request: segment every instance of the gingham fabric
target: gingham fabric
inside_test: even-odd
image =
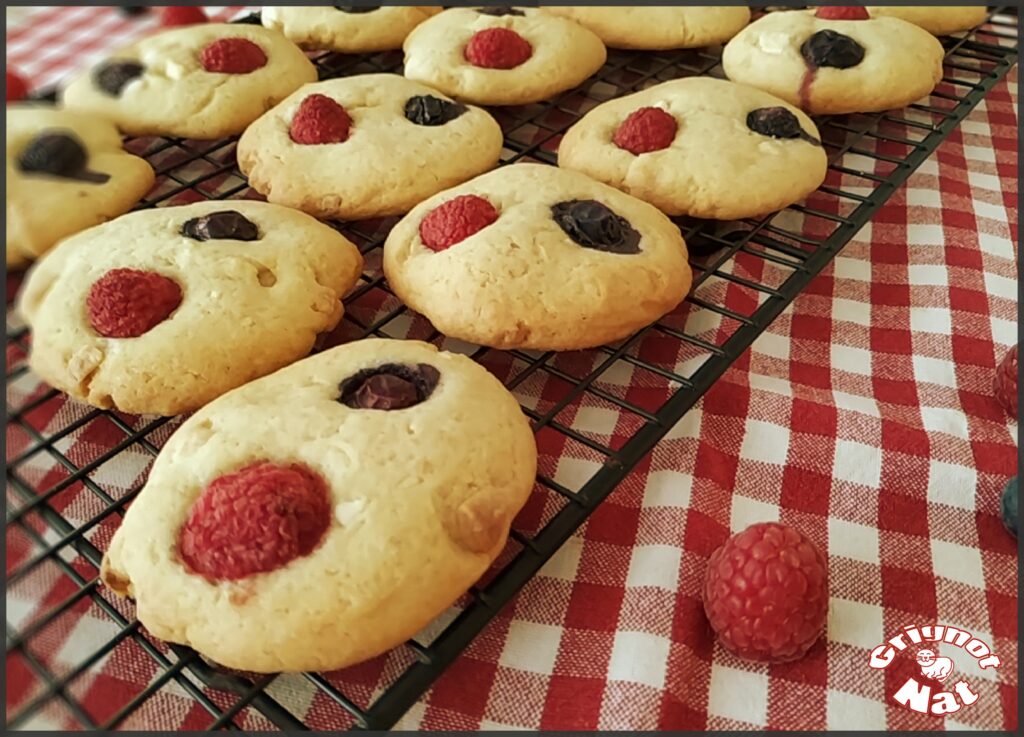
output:
[[[402,729],[1017,729],[1017,546],[999,522],[999,491],[1017,469],[1017,429],[991,397],[994,368],[1017,337],[1017,83],[1015,71],[1001,83],[815,281],[683,419],[399,723]],[[801,528],[829,553],[831,603],[828,633],[804,660],[772,667],[740,661],[717,646],[703,615],[699,591],[708,555],[732,533],[761,520],[779,520]],[[25,727],[73,728],[78,707],[97,723],[117,713],[148,684],[155,691],[120,727],[130,729],[196,729],[212,719],[179,680],[154,681],[162,671],[95,601],[83,597],[34,637],[28,648],[33,657],[57,676],[82,672]],[[957,648],[941,647],[980,699],[946,719],[918,716],[887,703],[902,671],[869,669],[868,652],[910,623],[964,627],[989,644],[1002,660],[1001,668],[984,670]],[[125,433],[106,417],[77,426],[89,409],[57,398],[33,410],[27,419],[46,436],[70,426],[55,446],[79,466],[93,464],[89,488],[77,481],[50,502],[102,550],[116,523],[90,521],[105,508],[101,493],[116,499],[142,484],[152,457],[137,446],[115,453]],[[107,8],[32,9],[7,28],[8,60],[40,87],[153,27],[154,20],[125,20]],[[79,588],[49,560],[7,591],[8,633],[17,633]],[[348,725],[342,709],[302,676],[280,676],[266,691],[314,729],[336,729]],[[408,653],[395,652],[325,678],[356,699],[369,700],[409,664]],[[590,477],[598,464],[584,449],[541,436],[541,467],[571,490]],[[565,424],[615,447],[633,429],[612,404],[574,407]],[[7,661],[9,715],[41,693],[41,682],[26,659],[15,653]],[[69,473],[45,451],[18,467],[26,484],[49,489]],[[8,572],[20,567],[39,549],[26,532],[8,528]],[[646,387],[628,368],[601,379],[642,404]],[[7,387],[8,406],[17,407],[44,389],[28,374]],[[34,442],[22,429],[7,428],[7,458],[15,458]],[[546,386],[526,381],[516,392],[527,407],[543,405]],[[86,582],[96,578],[96,569],[67,547],[61,555]],[[272,726],[249,706],[234,717],[237,725],[254,731]],[[238,698],[192,681],[192,688],[226,709]],[[65,535],[31,514],[26,521],[50,544]],[[516,525],[535,530],[548,511],[531,504]],[[157,423],[147,439],[158,447],[177,424]],[[131,622],[132,606],[106,595],[112,607]],[[647,340],[641,350],[657,353],[678,348]],[[8,368],[24,360],[23,352],[8,344]],[[113,636],[122,638],[109,655],[93,657]],[[124,424],[140,428],[148,420],[124,416]],[[227,18],[238,8],[222,8],[213,16]],[[585,360],[567,353],[563,364]]]

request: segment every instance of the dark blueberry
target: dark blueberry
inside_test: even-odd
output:
[[[1002,493],[1001,504],[1001,514],[1003,523],[1007,530],[1016,538],[1018,534],[1018,478],[1014,477],[1006,485]]]
[[[410,97],[405,106],[404,113],[406,118],[417,125],[432,126],[440,126],[457,118],[466,112],[467,108],[463,105],[428,95]]]
[[[132,17],[142,15],[148,12],[148,6],[120,6],[119,11],[123,16]]]
[[[623,218],[617,215],[606,206],[594,200],[573,200],[558,203],[552,206],[552,217],[565,233],[581,246],[607,252],[622,254],[632,254],[639,253],[640,234]]]
[[[421,363],[415,366],[399,364],[386,364],[376,368],[363,370],[343,381],[339,386],[340,394],[337,400],[350,408],[359,409],[397,410],[413,406],[429,399],[440,379],[440,372],[433,366]]]
[[[755,132],[766,136],[786,139],[799,137],[803,131],[798,119],[791,111],[784,107],[779,106],[755,109],[748,114],[746,121],[748,128]]]
[[[65,177],[73,177],[84,170],[88,157],[86,150],[80,141],[72,135],[64,133],[42,133],[31,140],[18,159],[19,168],[26,172],[45,173]]]
[[[262,25],[262,21],[261,12],[257,11],[232,21],[236,23],[258,25]]]
[[[381,6],[332,6],[336,9],[343,12],[352,14],[367,13],[378,10]]]
[[[231,210],[223,210],[187,220],[182,226],[180,233],[189,238],[200,241],[215,239],[222,239],[246,241],[258,240],[260,236],[257,226],[239,213]]]
[[[864,47],[850,37],[831,30],[822,30],[814,34],[804,42],[801,48],[801,53],[806,62],[813,67],[829,67],[843,69],[852,67],[857,65],[863,60],[865,53]]]
[[[93,70],[93,80],[96,86],[111,95],[117,97],[128,83],[142,75],[145,71],[142,65],[133,61],[125,61],[111,60],[100,64]]]
[[[476,9],[478,13],[493,16],[525,16],[524,12],[510,6],[497,6],[493,7],[485,7]]]

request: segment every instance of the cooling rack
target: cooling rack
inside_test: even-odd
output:
[[[695,277],[691,295],[676,312],[624,341],[595,350],[561,354],[483,349],[446,339],[397,302],[380,269],[380,247],[395,219],[335,225],[359,246],[368,264],[360,283],[346,298],[346,319],[317,349],[368,336],[416,338],[468,354],[493,371],[520,400],[536,431],[541,458],[535,493],[515,524],[508,547],[485,577],[428,630],[383,658],[384,688],[369,686],[357,669],[328,674],[259,675],[225,671],[189,649],[155,641],[134,618],[133,607],[104,591],[97,578],[103,550],[160,447],[181,419],[130,416],[76,405],[36,380],[24,365],[31,337],[9,305],[18,278],[8,278],[7,345],[7,623],[8,729],[32,727],[39,715],[87,730],[148,727],[166,692],[193,702],[182,724],[197,729],[383,729],[392,727],[632,469],[825,266],[1013,66],[1018,56],[1016,10],[1000,7],[978,30],[946,41],[945,77],[928,100],[894,112],[817,119],[830,162],[826,183],[805,202],[764,218],[724,223],[678,220],[690,248]],[[610,52],[607,64],[583,85],[547,103],[493,110],[505,133],[504,164],[526,161],[554,164],[560,134],[598,103],[669,79],[697,75],[722,76],[719,49],[656,53]],[[254,196],[235,165],[234,139],[211,142],[149,138],[127,140],[128,149],[147,158],[158,172],[157,186],[140,207]],[[400,53],[361,57],[324,54],[314,59],[322,78],[402,69]],[[312,685],[322,707],[304,716],[287,698],[290,678]],[[616,418],[613,429],[595,433],[574,420],[584,414],[610,411]],[[44,600],[30,616],[11,615],[11,604],[21,595]],[[132,672],[119,679],[85,678],[113,660]],[[559,474],[561,458],[585,459],[589,473]],[[86,614],[109,624],[99,632],[78,630]],[[59,668],[50,653],[60,643],[66,652]]]

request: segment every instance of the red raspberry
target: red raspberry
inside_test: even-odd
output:
[[[420,224],[419,231],[421,239],[425,246],[436,252],[442,251],[458,243],[498,220],[498,212],[487,200],[475,195],[462,195],[446,202],[429,213]]]
[[[808,538],[789,526],[772,522],[756,524],[733,536],[711,555],[703,589],[704,608],[712,626],[725,648],[742,658],[770,662],[784,662],[801,658],[821,635],[825,627],[829,601],[825,557]]]
[[[165,6],[160,11],[160,25],[164,27],[174,27],[205,23],[209,20],[202,8],[194,6]]]
[[[329,97],[322,94],[312,94],[303,99],[292,121],[290,128],[290,136],[293,141],[300,144],[323,144],[344,142],[349,138],[352,121],[344,107]]]
[[[815,14],[817,18],[835,20],[866,20],[870,18],[868,11],[863,6],[823,6],[818,8]]]
[[[637,155],[667,148],[676,136],[678,124],[674,116],[659,108],[653,107],[644,107],[635,111],[622,123],[614,134],[613,141],[618,147]]]
[[[25,80],[16,72],[9,69],[6,72],[6,102],[11,102],[23,99],[28,95],[28,86]]]
[[[513,30],[502,28],[489,28],[478,32],[471,38],[464,51],[464,56],[467,61],[478,67],[496,69],[510,69],[521,65],[532,56],[532,48],[529,42]]]
[[[86,306],[90,324],[99,335],[111,338],[128,338],[141,336],[163,321],[174,312],[181,303],[182,293],[179,286],[174,280],[154,272],[122,268],[108,271],[92,285],[86,299]]]
[[[192,507],[179,535],[179,551],[182,559],[191,570],[213,580],[237,580],[251,575],[275,570],[299,557],[308,555],[319,543],[331,522],[331,505],[326,483],[319,475],[300,464],[280,465],[265,461],[259,461],[240,470],[217,478],[207,486]]]
[[[994,381],[994,393],[997,400],[1007,413],[1014,419],[1018,419],[1018,345],[1010,349],[997,369]]]
[[[233,74],[244,74],[252,72],[266,65],[267,57],[264,51],[256,44],[244,38],[233,37],[216,40],[204,48],[201,55],[201,61],[205,71]]]

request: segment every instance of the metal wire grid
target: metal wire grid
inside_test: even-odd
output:
[[[141,486],[119,493],[98,480],[132,453],[150,462],[180,419],[136,417],[64,403],[56,390],[33,386],[24,361],[31,337],[9,309],[7,334],[8,442],[19,450],[7,458],[7,545],[24,544],[31,550],[7,571],[8,592],[40,586],[39,577],[59,580],[42,610],[28,620],[7,625],[7,676],[32,680],[32,686],[6,721],[9,728],[28,727],[38,713],[55,710],[83,728],[144,727],[147,707],[167,689],[194,699],[202,729],[381,729],[391,727],[495,615],[519,591],[636,464],[829,261],[1015,63],[1017,52],[1016,20],[996,11],[984,27],[964,38],[947,40],[946,75],[928,103],[885,114],[845,116],[817,121],[831,162],[826,184],[805,203],[766,218],[724,224],[679,220],[691,250],[695,277],[692,294],[680,310],[623,342],[591,351],[564,354],[490,350],[444,339],[423,319],[406,311],[386,286],[380,267],[380,247],[394,219],[338,225],[363,251],[369,268],[346,301],[346,320],[320,347],[367,336],[414,337],[467,353],[493,371],[519,397],[536,430],[542,455],[535,493],[516,523],[508,548],[485,578],[432,629],[387,655],[383,691],[345,674],[259,675],[228,672],[205,661],[192,650],[153,640],[133,617],[132,607],[100,590],[97,576],[104,542]],[[721,76],[719,52],[703,50],[648,54],[611,52],[606,66],[587,83],[549,103],[493,111],[506,132],[503,162],[536,161],[553,164],[560,135],[587,110],[605,100],[672,78],[706,74]],[[148,157],[158,173],[158,186],[140,207],[249,195],[234,159],[234,141],[198,142],[175,139],[134,139],[127,148]],[[110,620],[114,633],[60,672],[48,660],[46,635],[66,618],[85,609]],[[147,684],[114,687],[101,710],[74,687],[79,678],[124,650],[152,661],[153,673]],[[361,58],[325,54],[316,59],[322,78],[401,69],[400,53]],[[290,695],[311,683],[336,708],[304,718]],[[613,431],[596,432],[579,418],[609,408],[618,415]],[[93,455],[81,459],[68,450],[91,432],[107,439]],[[567,457],[588,459],[591,474],[561,474],[560,461]],[[43,484],[33,470],[41,458],[54,469]],[[84,496],[89,514],[68,513]],[[11,390],[21,382],[31,386],[24,393]],[[60,428],[49,428],[56,410]]]

